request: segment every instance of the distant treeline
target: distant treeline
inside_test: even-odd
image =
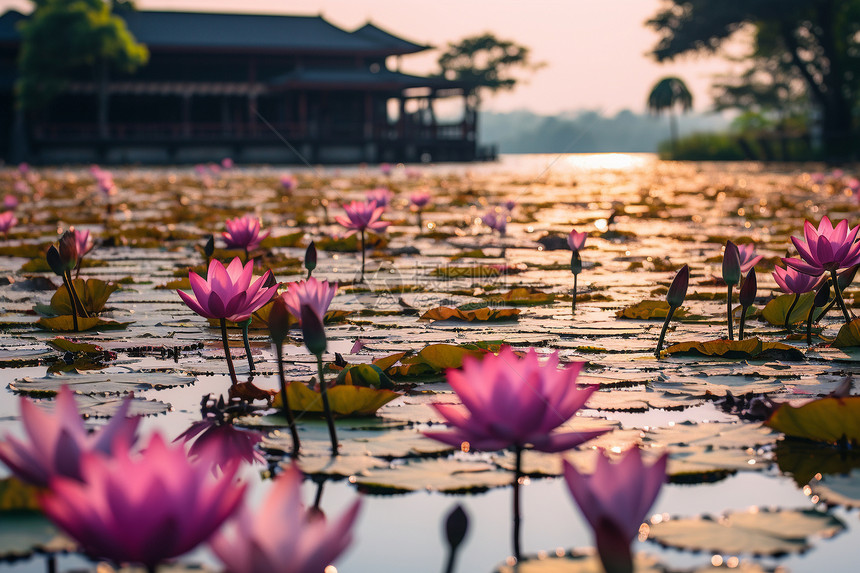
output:
[[[594,111],[582,110],[551,116],[540,115],[527,111],[518,111],[507,113],[482,112],[479,121],[479,139],[482,144],[496,144],[500,153],[540,153],[639,152],[657,152],[660,143],[670,138],[668,118],[635,113],[625,109],[612,116],[606,116]],[[686,114],[679,118],[680,134],[685,135],[697,132],[725,131],[731,120],[720,115],[712,114]]]

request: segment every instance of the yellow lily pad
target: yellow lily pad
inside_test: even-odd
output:
[[[833,444],[846,441],[855,444],[860,444],[860,396],[849,396],[844,398],[828,397],[814,400],[799,407],[795,407],[787,403],[782,403],[764,424],[788,436]]]
[[[761,316],[770,324],[776,326],[784,327],[786,315],[791,305],[795,298],[794,294],[784,294],[773,299],[767,303],[761,313]],[[815,292],[809,292],[800,296],[797,303],[792,311],[789,324],[793,324],[802,323],[806,321],[813,303]]]
[[[119,285],[98,279],[79,279],[75,278],[72,282],[76,292],[88,314],[97,314],[103,310],[110,295],[119,289]],[[72,315],[72,307],[66,286],[61,286],[51,298],[50,307],[58,315]]]
[[[439,307],[426,311],[418,320],[457,320],[469,322],[487,322],[492,321],[515,320],[520,313],[519,309],[504,308],[500,309],[494,309],[487,307],[471,310],[461,310],[456,308],[446,307]]]
[[[511,305],[522,306],[546,304],[552,303],[555,299],[555,295],[551,293],[547,293],[536,289],[531,289],[522,287],[518,287],[507,292],[494,295],[487,298],[488,302],[503,303]]]
[[[91,330],[114,329],[121,329],[128,326],[131,322],[120,322],[104,319],[97,317],[78,317],[78,332]],[[74,332],[74,323],[72,314],[47,318],[43,317],[36,322],[36,325],[45,330],[60,332]]]
[[[667,301],[660,301],[644,300],[632,306],[616,311],[616,317],[621,318],[646,320],[653,319],[665,319],[668,314],[670,307]],[[677,308],[673,316],[676,318],[680,318],[686,315],[686,311],[682,308]]]
[[[327,389],[330,406],[334,414],[344,416],[372,416],[382,406],[400,396],[397,392],[352,385],[337,385]],[[302,383],[294,380],[286,387],[291,411],[323,413],[323,405],[320,392],[312,390]],[[282,407],[281,397],[279,393],[274,396],[273,407]]]
[[[754,336],[741,341],[722,339],[702,342],[696,341],[679,343],[671,346],[664,351],[665,355],[716,356],[727,358],[748,358],[792,360],[804,360],[804,355],[800,350],[792,346],[777,342],[765,342]]]
[[[860,318],[856,318],[841,327],[835,341],[834,340],[833,346],[839,348],[853,347],[860,346]]]

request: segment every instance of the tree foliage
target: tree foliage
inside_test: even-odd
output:
[[[752,63],[744,78],[724,83],[727,87],[725,104],[733,99],[739,105],[750,104],[768,106],[797,100],[797,81],[801,81],[807,100],[820,110],[822,131],[827,154],[831,157],[846,156],[851,147],[853,128],[852,110],[857,105],[860,90],[860,0],[745,0],[741,3],[721,0],[664,0],[662,8],[647,24],[655,29],[661,37],[652,54],[660,61],[670,60],[682,54],[717,52],[724,43],[742,30],[750,31],[753,38],[753,49],[747,59]]]
[[[512,41],[499,39],[489,32],[484,34],[465,38],[457,43],[449,43],[447,50],[439,57],[438,62],[444,76],[449,79],[461,81],[475,90],[483,88],[491,92],[513,89],[519,80],[511,74],[515,69],[536,70],[543,65],[531,62],[529,49]]]
[[[124,72],[131,72],[148,61],[148,52],[145,46],[136,42],[121,18],[112,13],[113,2],[108,3],[103,0],[35,0],[35,8],[31,16],[21,23],[22,44],[19,59],[19,79],[17,85],[18,105],[23,109],[34,109],[45,105],[63,90],[69,81],[88,69],[99,74],[97,68],[106,66]],[[123,9],[128,9],[131,3],[120,1]]]
[[[663,78],[653,87],[649,95],[648,102],[648,109],[656,115],[660,115],[663,111],[671,111],[674,107],[679,106],[683,112],[689,111],[692,107],[693,103],[693,97],[685,83],[679,78],[671,76]]]

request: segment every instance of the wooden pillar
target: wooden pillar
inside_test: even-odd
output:
[[[230,134],[230,115],[229,96],[226,94],[224,94],[221,99],[221,119],[222,135],[226,136]]]
[[[249,131],[251,135],[255,135],[257,132],[257,93],[252,89],[248,95],[248,119]]]
[[[397,128],[397,139],[402,140],[405,135],[405,126],[406,104],[406,99],[401,95],[399,98],[399,114]]]
[[[185,92],[181,94],[182,104],[182,127],[181,134],[186,137],[191,137],[191,100],[192,96],[191,92]]]
[[[370,140],[374,138],[373,99],[370,91],[364,93],[364,136],[365,140]]]
[[[308,125],[308,100],[306,90],[299,93],[298,125],[300,136],[305,139],[309,134]]]

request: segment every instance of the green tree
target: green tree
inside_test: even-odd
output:
[[[728,2],[724,0],[663,0],[663,8],[647,23],[662,36],[652,53],[660,61],[670,60],[684,53],[714,53],[728,40],[742,30],[752,31],[755,45],[749,59],[763,56],[775,58],[791,67],[793,73],[802,79],[809,100],[820,112],[824,153],[830,159],[844,159],[852,154],[853,109],[857,102],[860,77],[860,0],[745,0],[741,2]]]
[[[480,35],[465,38],[456,43],[449,43],[447,49],[438,59],[441,75],[450,80],[457,80],[464,84],[467,90],[466,105],[466,116],[473,124],[477,124],[477,112],[481,102],[481,89],[494,93],[499,91],[512,90],[520,80],[512,74],[516,69],[532,71],[539,69],[544,64],[532,62],[529,48],[508,40],[497,39],[492,33],[487,32]]]
[[[121,18],[112,12],[115,3],[102,0],[35,0],[35,8],[30,17],[21,24],[22,45],[19,60],[19,77],[16,87],[17,105],[20,110],[29,111],[43,107],[63,91],[69,82],[84,73],[91,73],[97,87],[99,131],[102,136],[107,136],[108,108],[108,83],[110,71],[132,72],[148,60],[147,48],[136,42]],[[116,2],[118,8],[129,9],[130,2]]]
[[[686,85],[680,78],[671,76],[660,79],[652,89],[649,95],[647,105],[650,112],[658,116],[664,111],[668,113],[670,120],[670,131],[673,150],[676,149],[678,136],[677,120],[673,111],[675,107],[680,107],[683,114],[692,109],[693,97]]]

